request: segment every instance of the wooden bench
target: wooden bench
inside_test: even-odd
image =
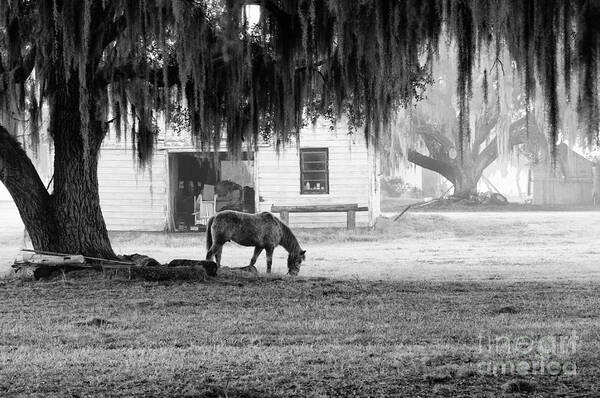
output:
[[[356,211],[368,211],[368,207],[359,207],[358,204],[332,204],[330,205],[317,205],[295,206],[280,206],[272,205],[271,212],[280,214],[280,218],[285,224],[289,224],[289,213],[306,213],[329,212],[347,212],[347,229],[354,229],[356,225]]]

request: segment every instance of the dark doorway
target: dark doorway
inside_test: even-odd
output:
[[[202,230],[212,212],[229,209],[251,213],[255,213],[254,166],[253,153],[244,153],[242,160],[232,160],[230,155],[225,152],[213,153],[185,152],[183,153],[170,153],[169,158],[169,168],[171,215],[171,228],[179,231]],[[213,206],[212,211],[206,212],[206,205]],[[202,218],[198,213],[202,210]]]

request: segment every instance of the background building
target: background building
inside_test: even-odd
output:
[[[98,171],[101,206],[109,230],[133,230],[148,231],[197,229],[193,214],[198,195],[211,196],[217,192],[216,210],[231,209],[249,212],[271,211],[272,206],[309,206],[355,204],[369,209],[356,213],[356,226],[372,225],[379,214],[379,159],[373,148],[368,149],[361,134],[350,135],[345,125],[339,124],[333,131],[329,122],[319,122],[314,126],[309,126],[301,131],[299,146],[293,141],[277,153],[272,144],[264,143],[258,146],[258,150],[243,152],[241,160],[233,160],[223,144],[219,151],[203,152],[192,145],[190,137],[167,135],[159,141],[151,163],[142,170],[133,164],[134,153],[129,142],[106,139],[101,152]],[[346,227],[346,213],[334,212],[290,213],[289,224],[293,227]]]

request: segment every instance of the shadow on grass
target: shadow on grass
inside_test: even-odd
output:
[[[311,396],[430,396],[434,394],[493,396],[509,391],[504,385],[519,376],[512,373],[484,374],[474,371],[480,361],[509,363],[533,360],[534,356],[515,351],[497,353],[481,346],[483,337],[508,336],[514,343],[519,336],[531,337],[568,335],[573,329],[581,338],[574,353],[549,359],[578,363],[578,377],[534,373],[525,377],[539,395],[592,393],[600,370],[596,359],[600,351],[597,337],[598,319],[582,316],[600,307],[600,292],[593,283],[511,283],[492,281],[473,283],[344,280],[247,274],[223,270],[221,276],[201,282],[170,281],[154,282],[95,278],[36,282],[0,282],[0,323],[0,390],[3,395],[57,395],[68,390],[71,395]],[[518,313],[491,311],[511,306],[519,309]],[[95,318],[106,322],[86,324]]]

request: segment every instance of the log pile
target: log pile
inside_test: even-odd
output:
[[[46,252],[23,249],[23,255],[12,264],[15,275],[22,278],[38,280],[44,278],[50,278],[58,274],[64,275],[69,272],[81,270],[93,270],[101,272],[104,278],[115,278],[138,279],[154,281],[177,280],[205,280],[208,276],[217,276],[217,265],[213,261],[178,259],[172,261],[168,264],[162,265],[154,259],[144,255],[137,254],[119,256],[119,260],[102,259],[62,253]]]

